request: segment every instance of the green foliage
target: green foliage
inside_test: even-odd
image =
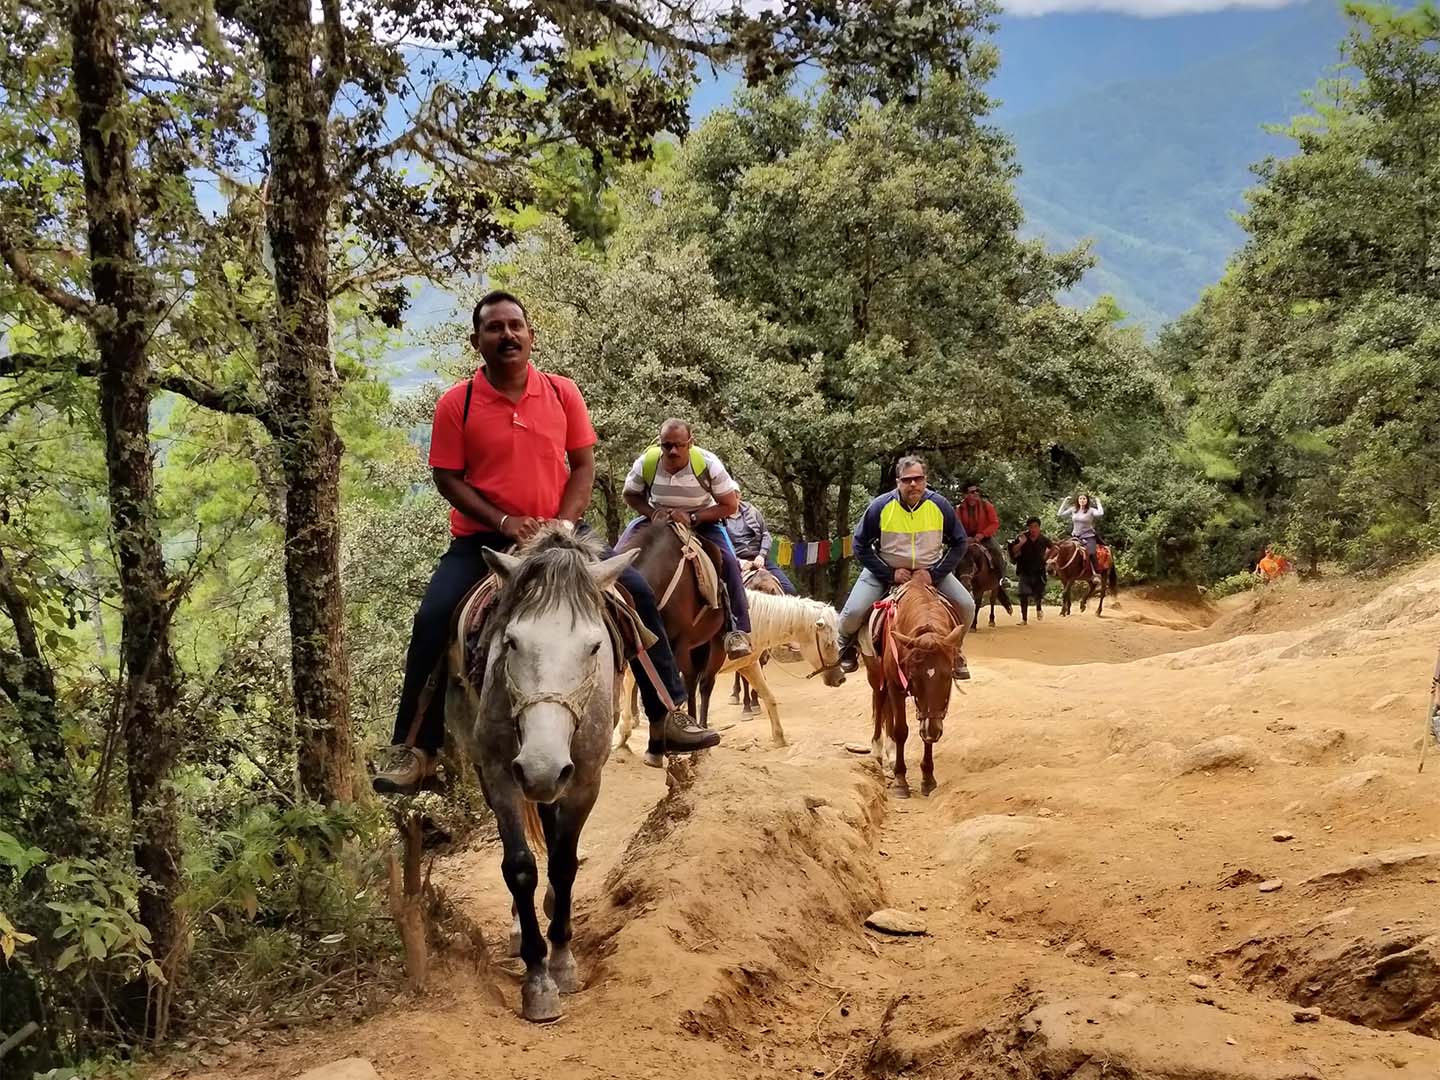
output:
[[[1243,222],[1250,238],[1225,277],[1161,342],[1162,363],[1176,374],[1194,406],[1180,458],[1225,492],[1228,506],[1269,524],[1273,536],[1257,530],[1221,572],[1253,564],[1266,540],[1282,540],[1309,566],[1334,557],[1355,568],[1382,568],[1434,548],[1440,525],[1440,358],[1434,326],[1440,306],[1440,254],[1436,241],[1437,177],[1428,163],[1440,147],[1440,15],[1429,3],[1408,10],[1357,4],[1346,7],[1352,28],[1342,48],[1357,78],[1330,81],[1311,97],[1313,111],[1289,125],[1300,153],[1262,162]]]
[[[1257,572],[1243,570],[1216,581],[1210,586],[1207,592],[1209,598],[1217,600],[1246,591],[1258,588],[1265,584],[1265,577]]]

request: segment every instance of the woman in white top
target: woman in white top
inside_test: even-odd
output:
[[[1091,567],[1094,568],[1098,539],[1095,527],[1096,520],[1104,515],[1104,510],[1098,499],[1092,502],[1088,494],[1081,493],[1076,497],[1074,506],[1068,495],[1061,503],[1058,514],[1062,520],[1068,519],[1071,523],[1072,537],[1084,545],[1089,555]]]

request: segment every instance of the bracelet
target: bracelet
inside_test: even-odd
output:
[[[505,523],[508,519],[509,515],[507,514],[502,514],[499,525],[499,529],[503,534]]]

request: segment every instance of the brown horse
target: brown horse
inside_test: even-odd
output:
[[[995,626],[995,605],[997,597],[1007,614],[1013,615],[1012,603],[1002,583],[1002,577],[983,546],[977,543],[971,543],[954,574],[971,594],[975,601],[975,614],[972,620],[971,630],[978,629],[979,610],[984,597],[988,595],[990,603],[989,626]]]
[[[952,666],[966,630],[936,589],[911,583],[895,595],[893,612],[876,646],[880,655],[864,657],[871,690],[874,727],[871,750],[884,774],[887,770],[886,751],[893,746],[893,780],[891,791],[898,798],[910,797],[904,753],[908,734],[906,700],[915,698],[921,737],[924,743],[922,793],[928,795],[935,789],[933,744],[941,739],[952,687]]]
[[[1116,591],[1117,583],[1116,573],[1110,550],[1103,545],[1097,546],[1096,560],[1099,568],[1092,568],[1085,545],[1076,539],[1068,539],[1053,545],[1047,552],[1047,566],[1050,572],[1060,578],[1063,586],[1061,616],[1069,616],[1071,609],[1071,591],[1074,584],[1084,578],[1088,587],[1086,594],[1080,599],[1080,611],[1085,611],[1088,600],[1098,591],[1097,617],[1103,612],[1103,603],[1107,594]]]
[[[711,649],[719,649],[726,622],[724,609],[707,607],[694,568],[686,565],[680,538],[674,527],[649,525],[638,529],[621,543],[618,552],[638,548],[639,552],[633,565],[644,577],[662,604],[661,613],[674,656],[688,695],[687,708],[692,717],[696,716],[696,689],[700,674],[706,670]],[[716,567],[717,576],[721,573],[720,553],[712,545],[704,544]]]
[[[750,716],[759,714],[760,705],[758,696],[749,682],[737,671],[734,675],[730,703],[742,705],[742,716]],[[745,586],[747,590],[773,596],[785,595],[776,576],[764,569],[752,569],[745,573]],[[759,662],[762,667],[768,662],[769,655],[768,651],[760,656]]]

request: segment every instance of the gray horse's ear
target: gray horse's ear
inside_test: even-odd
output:
[[[517,557],[489,549],[481,549],[484,559],[494,572],[503,580],[508,580],[521,564],[521,560]]]
[[[590,564],[587,569],[595,583],[603,590],[614,584],[639,554],[639,549],[635,548],[599,562]]]

